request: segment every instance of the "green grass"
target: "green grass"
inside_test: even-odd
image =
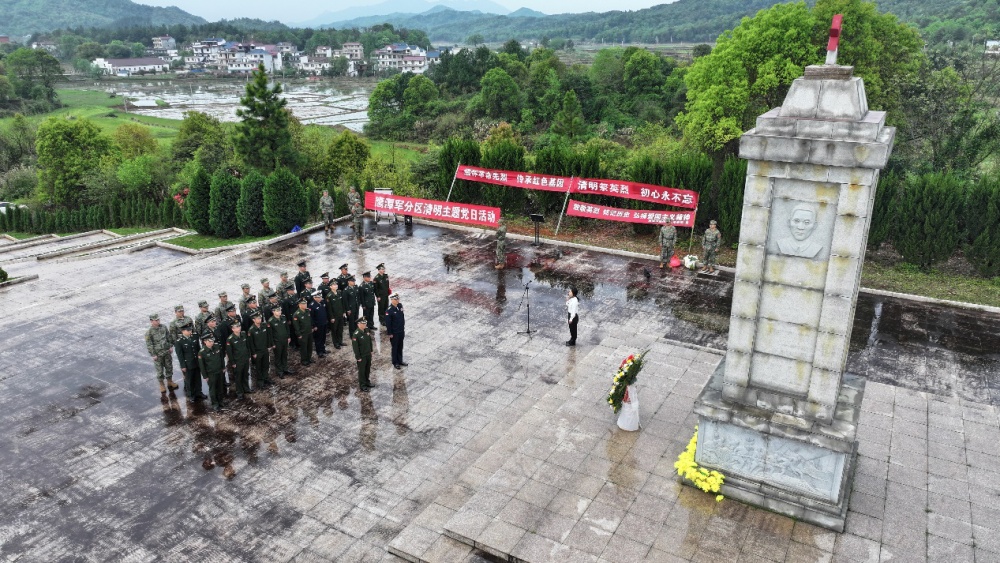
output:
[[[243,237],[226,239],[217,237],[195,234],[191,234],[165,240],[164,242],[175,245],[198,250],[216,248],[227,246],[231,246],[260,241],[267,240],[279,235],[269,235],[258,237]]]
[[[415,163],[427,150],[427,145],[412,143],[395,143],[387,141],[383,141],[367,140],[371,147],[371,156],[390,161],[394,159],[398,162],[403,162],[411,164]]]
[[[133,228],[121,228],[107,229],[110,231],[121,236],[127,236],[159,230],[159,228],[139,227]]]
[[[16,232],[6,232],[5,234],[13,237],[20,240],[25,239],[32,238],[40,235],[34,233]]]
[[[916,271],[907,267],[889,267],[866,260],[862,274],[862,285],[868,288],[919,295],[939,299],[972,303],[993,306],[1000,306],[1000,279],[989,279],[942,273],[937,271],[925,272]]]

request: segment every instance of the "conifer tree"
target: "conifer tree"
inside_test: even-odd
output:
[[[219,168],[211,178],[210,191],[209,220],[214,235],[223,238],[236,238],[240,232],[236,216],[237,203],[240,196],[240,182],[234,175],[224,168]]]
[[[184,201],[186,219],[188,226],[200,234],[211,235],[212,229],[209,219],[209,214],[211,179],[205,170],[199,167],[196,171],[192,179],[188,195]]]
[[[300,179],[285,168],[279,168],[267,178],[264,187],[264,220],[271,232],[278,233],[288,233],[295,225],[304,226],[308,210],[306,196]]]
[[[256,170],[252,170],[241,180],[240,195],[237,205],[237,217],[239,230],[245,236],[263,236],[270,231],[264,220],[264,186],[267,179]]]

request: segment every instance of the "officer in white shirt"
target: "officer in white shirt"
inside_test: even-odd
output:
[[[568,296],[566,302],[568,323],[570,332],[570,339],[564,343],[568,346],[575,346],[577,337],[577,327],[579,319],[578,310],[579,312],[579,301],[577,297],[578,291],[575,286],[571,286],[568,292]]]

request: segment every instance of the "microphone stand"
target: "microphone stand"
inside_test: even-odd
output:
[[[537,330],[532,330],[530,327],[530,309],[529,286],[532,280],[530,280],[524,284],[524,292],[522,298],[522,302],[525,304],[527,313],[527,327],[525,331],[518,331],[517,335],[518,334],[528,334],[530,338],[530,336],[533,332],[537,332]]]

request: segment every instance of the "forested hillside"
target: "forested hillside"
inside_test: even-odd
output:
[[[0,33],[15,36],[70,27],[89,26],[113,26],[172,25],[176,24],[193,25],[207,23],[204,19],[190,14],[175,7],[155,7],[137,4],[128,0],[0,0]]]

